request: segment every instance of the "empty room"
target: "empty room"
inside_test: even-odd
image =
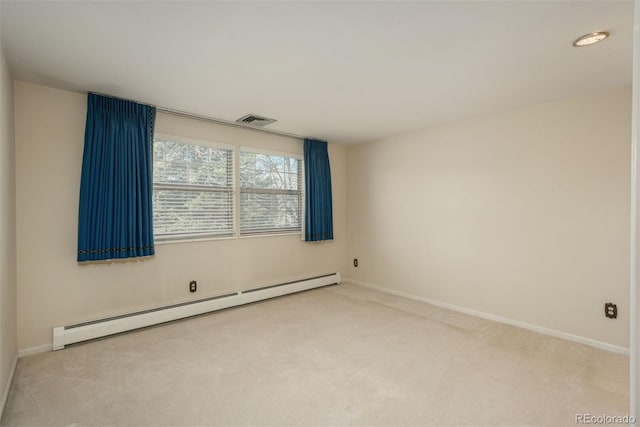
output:
[[[13,426],[125,425],[218,426],[373,426],[637,424],[640,411],[638,220],[640,0],[474,1],[0,1],[0,425]]]

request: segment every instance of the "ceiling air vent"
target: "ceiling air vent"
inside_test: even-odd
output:
[[[241,124],[246,125],[261,127],[265,126],[272,123],[277,121],[274,119],[268,118],[252,114],[248,114],[236,120],[236,122]]]

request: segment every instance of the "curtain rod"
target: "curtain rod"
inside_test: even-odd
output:
[[[151,104],[134,100],[119,97],[94,91],[89,92],[102,96],[130,101],[155,107],[157,111],[177,116],[204,121],[251,130],[274,134],[302,140],[306,139],[307,137],[287,132],[252,126],[239,124],[239,123],[209,116],[196,114],[161,106]]]

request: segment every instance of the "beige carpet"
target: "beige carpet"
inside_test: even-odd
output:
[[[450,424],[493,425],[574,425],[575,413],[626,414],[628,410],[628,361],[625,357],[348,284],[343,284],[246,306],[48,353],[20,359],[2,425],[444,425]]]

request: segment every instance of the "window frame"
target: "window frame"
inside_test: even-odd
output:
[[[237,184],[236,188],[237,194],[236,200],[237,206],[237,236],[242,239],[246,238],[276,236],[291,235],[299,235],[304,236],[305,199],[304,158],[302,153],[285,152],[260,148],[252,146],[242,145],[238,147],[236,158],[237,169],[236,174],[236,180]],[[266,194],[299,194],[299,215],[300,227],[295,229],[286,228],[242,232],[241,215],[241,196],[243,192]],[[284,190],[262,189],[256,189],[252,191],[243,190],[240,177],[241,175],[241,165],[240,156],[243,151],[258,154],[296,159],[298,162],[298,190]]]
[[[165,133],[155,132],[153,142],[160,141],[172,141],[185,144],[231,150],[231,174],[232,180],[230,190],[223,190],[232,194],[231,210],[232,232],[228,234],[208,233],[184,233],[158,236],[154,227],[154,240],[156,244],[186,243],[208,241],[246,239],[254,238],[299,235],[303,238],[305,223],[305,198],[304,157],[302,153],[273,150],[247,145],[224,143],[212,140],[184,137]],[[261,230],[247,233],[241,233],[241,197],[242,191],[240,178],[241,172],[240,155],[242,151],[259,154],[292,158],[298,160],[298,175],[299,190],[282,190],[299,194],[300,211],[300,229],[276,229],[266,232]],[[187,184],[156,184],[155,180],[152,180],[152,194],[159,186],[168,189],[176,189],[194,187],[199,190],[204,190],[200,186]],[[152,167],[154,167],[154,159],[152,154]],[[269,194],[273,191],[265,189]]]
[[[192,233],[186,232],[173,234],[157,235],[155,226],[153,227],[154,241],[159,244],[168,243],[190,242],[208,240],[228,240],[237,238],[237,230],[238,226],[236,217],[237,207],[236,198],[237,178],[236,173],[238,157],[237,145],[223,143],[212,141],[178,136],[155,132],[153,140],[154,145],[158,141],[165,142],[170,141],[188,145],[206,147],[231,151],[227,161],[231,163],[230,165],[231,171],[227,170],[227,176],[231,178],[231,185],[227,187],[203,186],[191,184],[165,184],[167,183],[156,184],[155,179],[152,179],[152,194],[155,194],[156,189],[173,190],[178,190],[183,189],[189,191],[195,190],[209,192],[229,193],[231,197],[231,210],[229,213],[231,221],[230,233],[213,233],[209,232],[197,233]],[[152,168],[155,167],[155,158],[152,152]],[[151,206],[154,210],[156,206]]]

